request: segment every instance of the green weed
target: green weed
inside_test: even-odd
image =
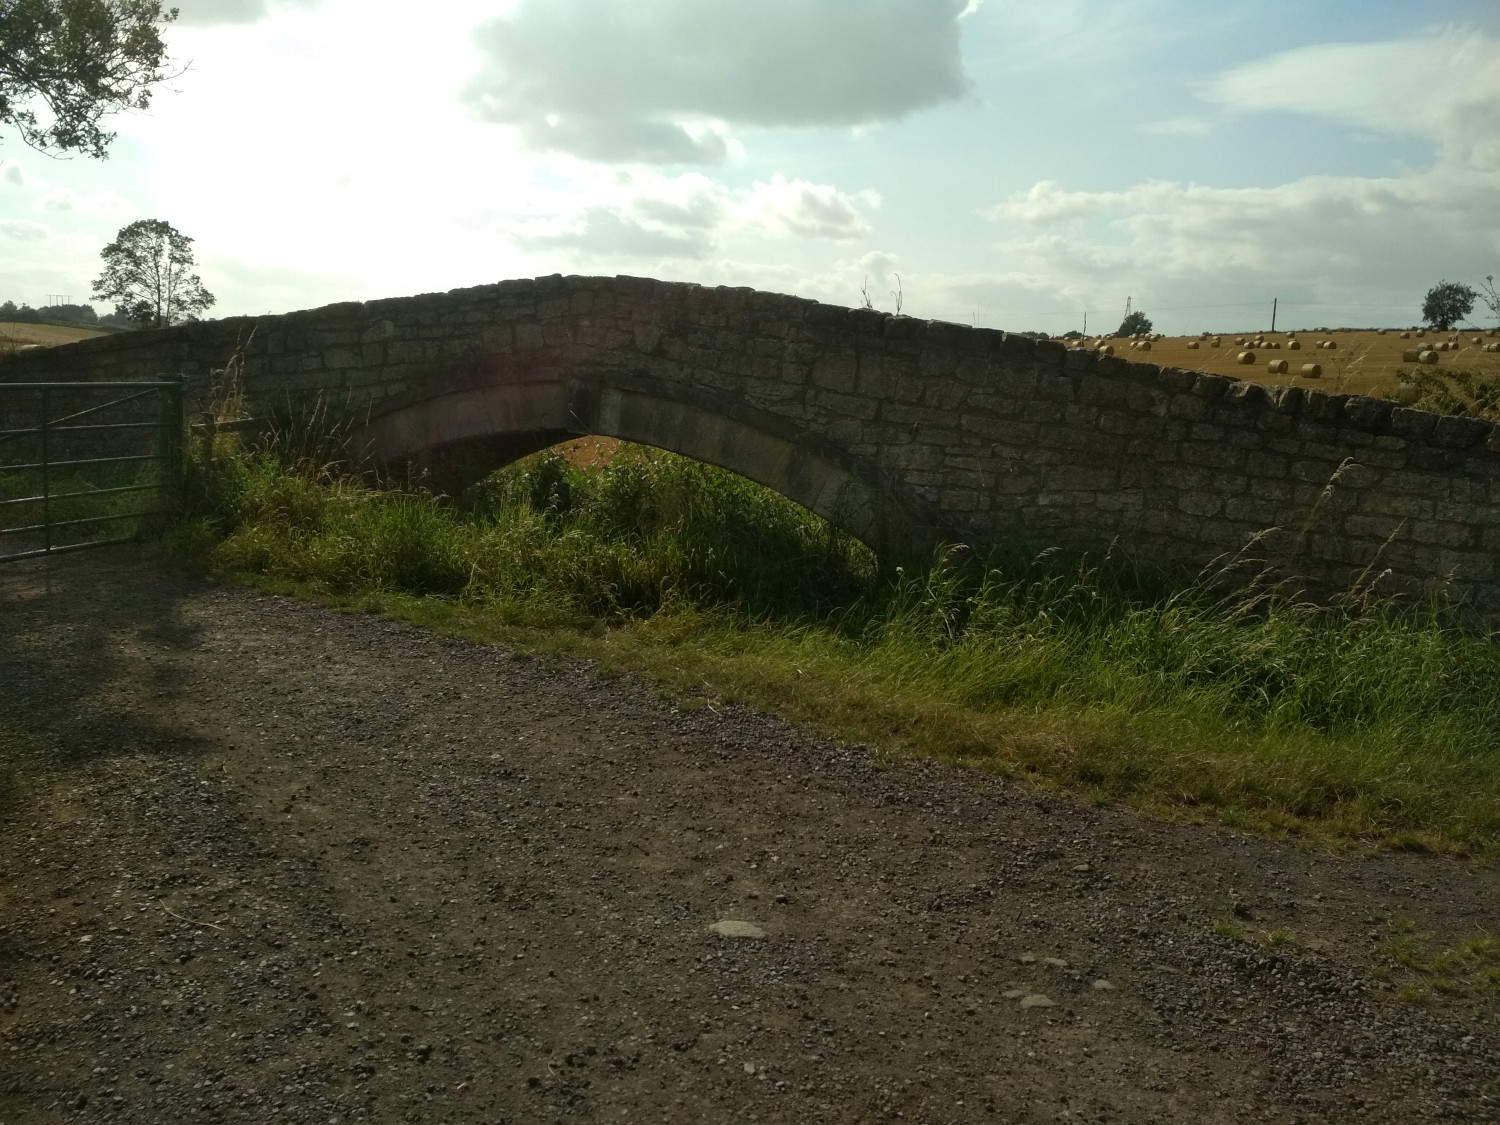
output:
[[[1379,951],[1388,973],[1390,967],[1405,970],[1409,979],[1403,989],[1425,995],[1431,992],[1454,992],[1466,988],[1483,993],[1500,987],[1500,940],[1488,935],[1473,936],[1454,946],[1432,949],[1432,934],[1419,933],[1407,922],[1396,918],[1388,923],[1393,935],[1380,944]]]
[[[1464,370],[1417,369],[1400,369],[1396,372],[1398,384],[1393,396],[1413,408],[1441,414],[1468,416],[1500,422],[1500,376],[1483,374]]]

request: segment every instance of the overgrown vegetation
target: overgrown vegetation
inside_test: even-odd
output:
[[[1397,371],[1398,387],[1395,398],[1414,408],[1441,414],[1467,416],[1500,422],[1500,375],[1489,375],[1463,370],[1408,370],[1403,368]]]
[[[410,618],[463,635],[585,656],[655,677],[689,706],[741,700],[890,751],[925,754],[1155,811],[1319,839],[1465,851],[1492,850],[1500,830],[1500,645],[1460,629],[1440,605],[1417,617],[1369,601],[1322,611],[1266,591],[1227,598],[1205,584],[1162,593],[1109,562],[1066,566],[1051,558],[981,557],[954,547],[920,568],[882,568],[867,549],[791,503],[736,476],[677,457],[629,446],[610,463],[580,471],[553,451],[519,462],[451,502],[409,486],[378,488],[330,463],[335,454],[287,428],[248,452],[223,433],[193,450],[191,510],[173,545],[226,575]]]

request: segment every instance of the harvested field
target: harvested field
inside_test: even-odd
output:
[[[1149,350],[1131,346],[1139,342],[1126,338],[1088,338],[1083,346],[1111,345],[1120,358],[1252,380],[1266,384],[1310,386],[1336,393],[1382,395],[1395,389],[1397,369],[1419,366],[1403,359],[1403,352],[1450,347],[1437,353],[1437,363],[1424,369],[1442,371],[1464,370],[1486,375],[1500,375],[1500,352],[1488,352],[1486,347],[1500,343],[1500,335],[1493,330],[1446,332],[1413,329],[1405,339],[1398,328],[1384,331],[1339,329],[1323,332],[1231,333],[1218,336],[1219,346],[1213,346],[1213,337],[1166,337],[1150,340]],[[1322,376],[1312,380],[1300,373],[1305,364],[1320,364]],[[1284,359],[1289,367],[1286,374],[1271,374],[1267,365]],[[1241,364],[1238,355],[1248,350],[1255,354],[1255,363]],[[1294,340],[1300,348],[1289,347]]]
[[[106,334],[102,331],[81,326],[67,327],[55,325],[0,321],[0,355],[8,354],[18,348],[28,345],[53,346],[70,343]]]

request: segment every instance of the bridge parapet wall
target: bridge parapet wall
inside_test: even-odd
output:
[[[1321,595],[1344,590],[1368,569],[1390,572],[1379,588],[1417,595],[1443,581],[1490,619],[1500,616],[1500,429],[1473,419],[1440,417],[1372,398],[1260,385],[1081,352],[1003,332],[828,306],[783,295],[628,278],[552,277],[258,318],[239,318],[92,340],[0,362],[0,380],[139,378],[180,371],[198,398],[238,345],[245,344],[245,391],[262,408],[317,394],[377,419],[475,390],[563,385],[582,388],[648,386],[654,402],[683,402],[738,417],[742,425],[822,452],[915,520],[914,543],[959,539],[979,546],[1012,543],[1098,552],[1115,545],[1129,557],[1196,571],[1267,531],[1255,549],[1305,577]],[[599,420],[581,416],[571,430]]]

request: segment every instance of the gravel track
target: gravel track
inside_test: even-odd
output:
[[[435,636],[410,626],[178,577],[98,555],[10,567],[0,581],[0,1122],[695,1121],[1150,1122],[1500,1120],[1500,998],[1464,991],[1411,1005],[1369,974],[1388,918],[1407,917],[1441,941],[1500,931],[1500,877],[1493,868],[1422,856],[1338,857],[1216,829],[1163,824],[929,763],[890,761],[735,706],[682,711],[634,679]],[[1289,929],[1296,939],[1278,947],[1214,933],[1225,918],[1252,934]]]

